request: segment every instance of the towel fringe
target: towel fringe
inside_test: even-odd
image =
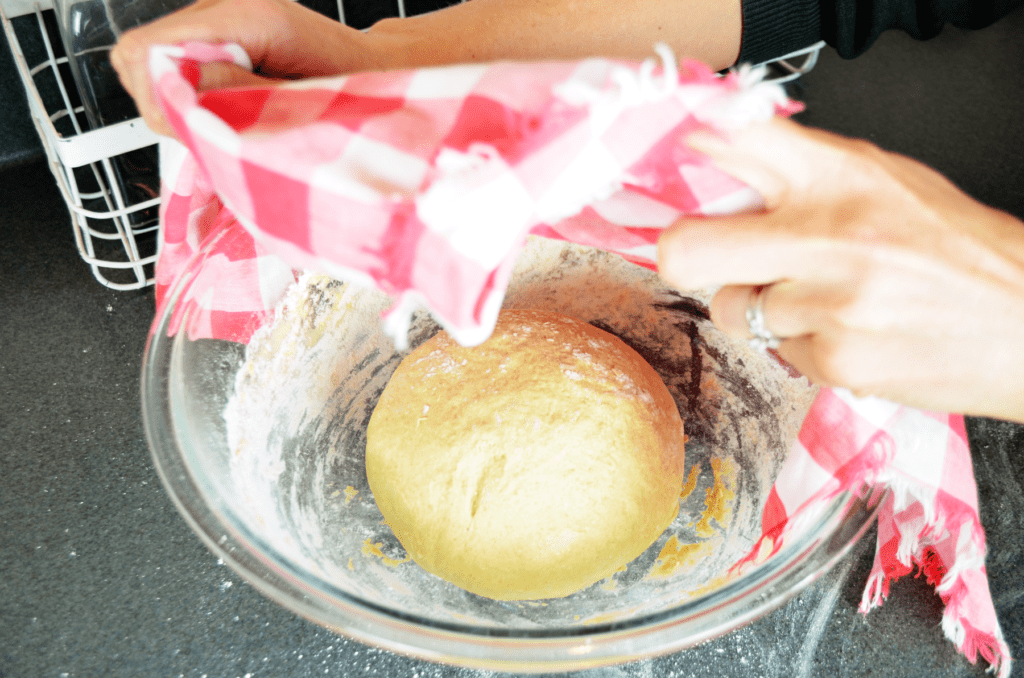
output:
[[[976,664],[978,654],[990,665],[986,672],[995,674],[997,678],[1010,678],[1013,664],[1009,648],[998,626],[994,634],[981,632],[974,628],[967,622],[950,612],[951,606],[947,606],[947,610],[943,617],[941,626],[945,635],[972,664]]]
[[[949,495],[915,485],[898,474],[884,474],[878,481],[888,485],[892,494],[893,526],[898,542],[894,562],[884,563],[880,550],[876,555],[874,568],[866,584],[859,611],[865,614],[879,605],[887,598],[891,582],[903,574],[899,566],[918,569],[917,576],[923,576],[942,599],[945,607],[942,622],[943,633],[973,665],[979,653],[989,664],[989,671],[1001,678],[1008,678],[1012,667],[1011,655],[997,622],[994,634],[981,632],[974,628],[965,616],[964,602],[970,595],[969,587],[963,577],[964,572],[984,569],[984,549],[978,547],[983,538],[981,526],[969,507]],[[950,525],[960,525],[956,535],[955,559],[952,564],[945,562],[934,544],[953,537]],[[910,522],[899,520],[899,514],[916,504],[922,508],[921,516]]]

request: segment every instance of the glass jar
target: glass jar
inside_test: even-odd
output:
[[[138,111],[132,98],[122,86],[109,58],[110,51],[124,32],[147,23],[189,4],[193,0],[53,0],[58,25],[72,75],[81,100],[88,129],[96,129],[138,117]],[[114,157],[110,164],[111,180],[117,184],[118,206],[133,206],[152,199],[159,195],[160,182],[157,146],[153,145]],[[156,225],[159,210],[154,206],[130,212],[126,216],[127,226],[136,231]],[[99,194],[109,194],[109,189],[100,188]],[[105,198],[93,198],[102,203]]]
[[[93,129],[137,117],[138,113],[131,98],[122,87],[109,59],[109,52],[124,32],[152,21],[189,4],[193,0],[54,0],[54,7],[70,68],[80,94],[87,119]]]

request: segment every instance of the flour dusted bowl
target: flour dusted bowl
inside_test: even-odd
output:
[[[776,554],[736,567],[758,544],[763,506],[815,390],[769,357],[721,334],[710,324],[702,296],[683,296],[666,288],[655,274],[610,254],[556,241],[533,238],[520,256],[505,306],[545,308],[581,319],[616,334],[653,364],[675,397],[687,429],[687,471],[676,522],[642,555],[614,576],[566,598],[505,603],[473,595],[427,573],[408,558],[375,506],[363,465],[366,425],[379,394],[404,354],[382,330],[380,315],[392,302],[381,293],[304,273],[247,344],[216,338],[200,303],[222,279],[202,273],[208,259],[246,234],[235,226],[213,238],[177,279],[151,329],[142,375],[143,418],[156,467],[177,508],[213,552],[261,592],[293,612],[356,640],[419,658],[484,669],[529,672],[577,670],[678,651],[741,626],[782,604],[841,558],[870,524],[878,502],[844,493],[806,521]],[[413,348],[439,330],[428,313],[416,314],[408,338]]]

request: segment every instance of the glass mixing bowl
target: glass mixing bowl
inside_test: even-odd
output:
[[[211,337],[216,326],[201,302],[232,286],[231,267],[210,264],[248,236],[236,226],[212,238],[178,278],[151,329],[142,374],[143,417],[156,468],[175,505],[208,547],[254,587],[295,613],[356,640],[415,657],[481,669],[527,672],[579,670],[677,651],[739,627],[781,605],[840,559],[869,526],[881,497],[843,494],[800,524],[776,553],[735,566],[757,546],[764,502],[815,391],[768,356],[720,334],[707,319],[706,298],[682,296],[664,288],[655,274],[613,255],[556,241],[532,238],[519,259],[504,305],[548,308],[591,322],[622,337],[657,369],[678,401],[687,431],[687,475],[678,518],[647,552],[610,578],[564,599],[504,603],[476,596],[432,576],[408,560],[374,504],[363,469],[366,424],[380,391],[403,355],[381,329],[380,315],[391,303],[385,295],[315,275],[303,275],[247,345]],[[415,314],[408,337],[413,347],[439,329],[428,314]]]

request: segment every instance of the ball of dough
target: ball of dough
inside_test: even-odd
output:
[[[384,390],[370,420],[367,435],[366,468],[370,488],[382,515],[412,559],[426,570],[473,593],[502,601],[564,597],[613,574],[647,549],[676,517],[684,467],[683,425],[674,400],[658,374],[642,357],[615,336],[573,318],[538,310],[504,310],[490,339],[478,347],[462,347],[443,331],[405,357]]]

